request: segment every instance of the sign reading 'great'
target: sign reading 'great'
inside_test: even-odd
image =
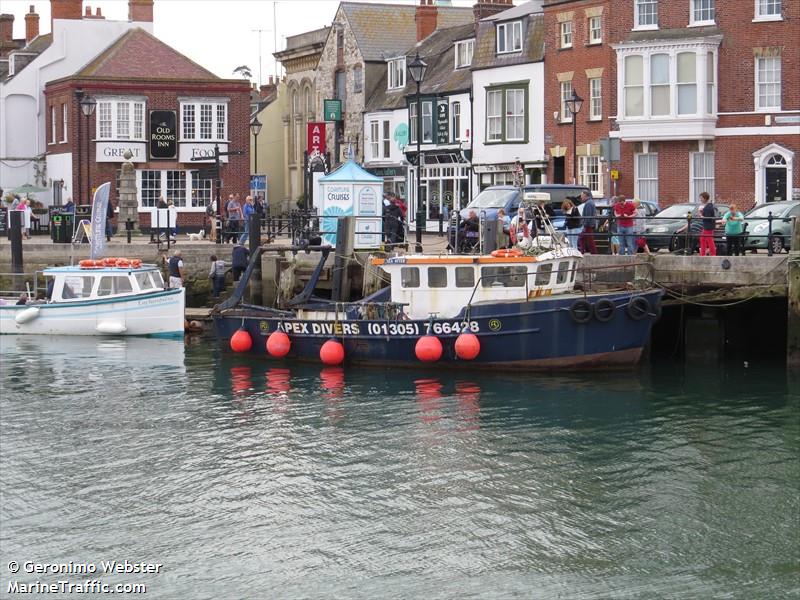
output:
[[[175,159],[177,156],[177,125],[176,111],[172,110],[151,110],[149,122],[150,126],[149,139],[149,151],[151,159]]]

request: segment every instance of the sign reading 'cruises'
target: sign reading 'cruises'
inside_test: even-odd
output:
[[[151,110],[149,121],[150,126],[149,139],[149,151],[151,159],[175,159],[177,156],[177,124],[176,111],[170,110]]]

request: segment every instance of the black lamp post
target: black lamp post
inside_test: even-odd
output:
[[[74,203],[77,205],[81,204],[82,192],[82,165],[81,148],[82,144],[80,112],[78,112],[78,118],[76,119],[77,131],[77,142],[76,146],[77,158],[77,185],[72,185],[73,189]],[[75,90],[74,94],[79,108],[85,92],[80,88]]]
[[[97,101],[92,97],[88,95],[84,95],[80,102],[81,109],[87,120],[87,130],[86,134],[87,140],[87,188],[90,204],[91,202],[91,182],[90,175],[91,153],[91,123],[90,119],[94,112],[97,104]]]
[[[577,184],[577,115],[580,111],[582,107],[583,99],[577,95],[576,91],[573,88],[571,98],[565,101],[565,103],[568,107],[572,116],[573,130],[573,184]]]
[[[422,166],[421,149],[422,127],[422,111],[420,89],[421,83],[424,79],[427,68],[427,64],[420,58],[418,52],[407,68],[412,79],[416,84],[416,103],[417,121],[416,125],[417,151],[417,168],[416,219],[416,246],[415,250],[418,254],[422,252],[422,229],[424,226],[424,214],[421,199],[421,191],[422,187],[421,182]]]
[[[251,132],[254,138],[254,162],[253,173],[256,174],[258,173],[257,159],[257,138],[262,128],[262,124],[257,118],[257,116],[254,116],[250,124]]]

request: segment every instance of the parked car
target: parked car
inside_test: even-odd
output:
[[[479,193],[459,214],[461,220],[467,219],[470,211],[474,210],[480,218],[482,214],[486,220],[496,220],[499,209],[503,208],[508,216],[512,218],[516,215],[521,201],[520,188],[509,185],[499,185],[489,187]],[[553,226],[557,229],[564,229],[565,221],[561,208],[563,201],[568,198],[577,204],[582,192],[591,193],[588,187],[580,185],[548,184],[532,184],[524,186],[524,192],[542,192],[550,194],[550,204],[555,215],[552,220]],[[454,247],[455,228],[452,221],[448,228],[448,241]]]
[[[667,249],[671,252],[687,252],[687,240],[690,253],[696,252],[699,247],[699,238],[702,227],[702,205],[695,203],[681,203],[669,206],[655,215],[652,220],[645,228],[645,237],[650,250],[655,252],[661,249]],[[724,225],[718,221],[715,226],[715,234],[714,238],[718,253],[723,253],[727,250],[724,235]],[[720,219],[723,214],[728,211],[728,205],[714,203],[716,219]],[[689,222],[687,217],[690,213],[692,217],[688,234],[685,227]]]
[[[783,249],[790,250],[792,234],[793,221],[796,219],[800,220],[800,201],[786,201],[763,204],[755,207],[745,214],[747,238],[745,242],[745,249],[767,249],[769,242],[769,213],[773,215],[772,226],[772,238],[771,243],[773,253],[780,253]]]
[[[616,234],[616,225],[613,219],[609,219],[613,214],[613,203],[612,199],[606,198],[595,200],[595,204],[597,213],[598,225],[595,231],[595,241],[597,248],[599,254],[610,254],[610,237]],[[656,202],[648,201],[640,201],[642,206],[645,208],[645,213],[647,218],[654,216],[659,212],[659,207]],[[583,216],[583,204],[578,207]]]

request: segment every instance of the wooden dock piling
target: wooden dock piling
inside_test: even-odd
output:
[[[800,369],[800,223],[795,219],[788,263],[787,303],[788,307],[787,326],[787,365],[794,369]]]

